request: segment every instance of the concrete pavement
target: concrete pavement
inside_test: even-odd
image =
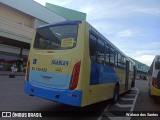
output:
[[[0,76],[8,76],[13,73],[10,71],[0,71]],[[15,76],[24,76],[26,74],[23,72],[17,72],[16,71]]]

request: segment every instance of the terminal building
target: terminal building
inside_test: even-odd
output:
[[[64,16],[62,17],[66,18],[66,20],[76,21],[79,20],[81,21],[86,20],[86,13],[81,12],[73,10],[66,8],[65,8],[55,5],[48,3],[46,3],[45,7],[58,14],[59,15]]]
[[[18,65],[22,64],[22,62],[26,62],[30,47],[30,45],[34,29],[38,27],[39,26],[50,23],[54,23],[62,21],[71,20],[82,20],[86,19],[86,15],[87,14],[76,11],[56,6],[53,5],[48,3],[47,2],[46,7],[41,5],[38,3],[32,0],[25,0],[27,1],[19,0],[0,0],[0,66],[4,65],[3,66],[3,70],[10,70],[12,64],[16,62],[17,66]],[[73,13],[66,16],[66,11],[71,11],[69,12]],[[76,19],[71,19],[71,18],[75,18]],[[56,12],[59,11],[61,12]]]
[[[136,76],[137,79],[142,79],[146,80],[147,79],[148,69],[149,71],[149,66],[146,65],[132,58],[131,58],[135,63],[137,73]]]

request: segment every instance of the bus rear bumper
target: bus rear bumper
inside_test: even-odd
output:
[[[152,86],[151,90],[152,88],[151,94],[154,96],[160,96],[160,89],[156,88],[153,86]]]
[[[63,90],[51,88],[47,88],[33,84],[30,82],[25,82],[25,92],[30,95],[39,97],[43,98],[56,102],[67,104],[69,105],[81,107],[82,93],[82,91],[78,90]]]

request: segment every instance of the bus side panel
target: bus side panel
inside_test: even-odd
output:
[[[151,86],[151,95],[158,96],[160,96],[160,89],[158,89],[153,86]]]
[[[119,92],[120,94],[124,92],[125,88],[125,70],[124,69],[116,68],[115,67],[115,71],[117,75],[121,81],[119,85]]]
[[[82,27],[84,27],[83,34],[80,36],[84,36],[84,40],[85,39],[83,44],[84,48],[83,55],[83,63],[81,67],[82,68],[81,75],[81,83],[82,87],[81,87],[83,92],[82,99],[82,106],[84,106],[98,102],[105,100],[109,98],[111,98],[106,95],[112,91],[114,91],[111,89],[114,89],[114,84],[110,84],[110,86],[108,83],[107,87],[105,84],[97,85],[90,85],[90,78],[91,68],[91,64],[89,50],[89,30],[93,29],[92,28],[87,22],[84,22],[84,26]],[[107,93],[102,91],[108,91]],[[104,81],[102,80],[101,82],[103,83]],[[101,77],[103,77],[102,75]],[[109,86],[111,87],[108,87]]]
[[[113,97],[114,89],[116,83],[117,81],[120,85],[120,93],[122,93],[127,90],[125,90],[125,83],[126,71],[125,69],[115,68],[114,68],[110,66],[98,65],[100,64],[93,63],[90,61],[89,44],[89,30],[93,29],[92,28],[87,22],[83,22],[83,23],[80,28],[79,35],[80,36],[82,36],[78,39],[82,39],[83,43],[81,42],[83,50],[82,64],[81,68],[81,72],[77,89],[83,90],[82,91],[82,101],[81,106],[84,106],[98,102],[109,99]],[[129,84],[131,84],[131,83],[129,80]],[[129,88],[130,90],[130,85]]]
[[[85,106],[94,103],[99,102],[104,100],[109,99],[113,97],[114,88],[116,80],[118,81],[116,82],[120,82],[120,79],[125,78],[124,72],[126,71],[122,70],[124,71],[118,71],[118,74],[117,71],[110,67],[99,65],[95,65],[90,61],[89,46],[89,30],[93,29],[92,28],[87,22],[86,24],[86,29],[85,34],[84,47],[83,60],[83,64],[82,69],[83,67],[82,74],[82,78],[80,79],[84,80],[82,82],[83,86],[82,87],[83,93],[82,102],[82,106]],[[104,69],[104,75],[101,75],[99,80],[99,84],[92,85],[90,85],[90,83],[92,84],[92,82],[95,83],[91,80],[90,82],[90,79],[94,79],[96,74],[96,72],[91,75],[93,75],[92,78],[89,77],[91,77],[90,74],[93,69],[93,68],[97,67],[99,70],[99,71],[103,71]],[[109,73],[107,73],[109,69],[110,73],[111,72],[111,74]],[[109,75],[111,79],[108,79]],[[109,84],[104,84],[104,83],[108,83]],[[105,68],[103,69],[101,70],[101,68]]]
[[[129,76],[129,85],[128,89],[129,91],[132,87],[132,83],[134,80],[134,72],[132,71],[130,71]]]
[[[115,84],[118,83],[119,83],[119,92],[120,94],[125,92],[125,81],[126,73],[125,69],[114,68],[110,66],[106,66],[93,63],[91,63],[91,76],[90,78],[91,80],[89,88],[89,100],[88,100],[90,104],[98,102],[112,98],[113,98]],[[129,80],[129,86],[128,88],[130,89],[131,80]]]
[[[91,69],[90,84],[89,99],[90,103],[94,103],[109,99],[113,97],[114,89],[116,83],[121,83],[121,79],[120,81],[119,77],[115,71],[113,67],[109,66],[106,66],[94,63],[91,63]]]
[[[88,88],[90,88],[89,91],[89,97],[88,95],[89,101],[88,99],[89,103],[90,104],[91,104],[103,101],[109,99],[113,97],[113,94],[112,93],[114,92],[114,88],[115,84],[109,83],[111,84],[104,84],[98,85],[100,84],[94,85],[92,85]]]

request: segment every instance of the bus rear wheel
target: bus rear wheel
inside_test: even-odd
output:
[[[119,86],[117,85],[115,85],[113,97],[113,104],[117,103],[119,99]]]

